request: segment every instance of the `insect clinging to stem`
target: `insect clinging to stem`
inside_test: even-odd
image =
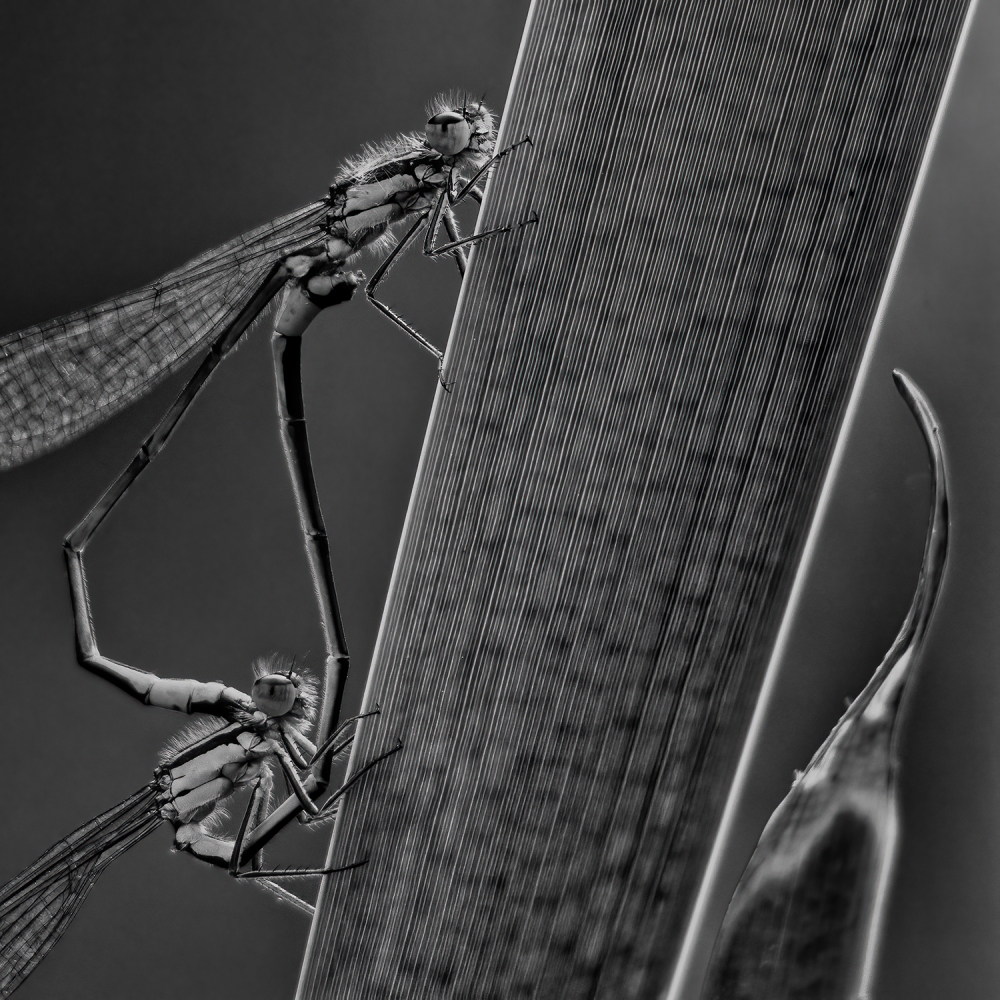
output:
[[[211,350],[175,405],[174,424],[212,372],[284,286],[298,279],[308,296],[324,297],[334,276],[353,263],[365,248],[379,249],[400,223],[412,223],[366,283],[366,297],[376,308],[435,358],[442,386],[444,354],[374,294],[392,265],[423,229],[422,253],[431,258],[452,255],[464,275],[466,247],[538,221],[537,215],[462,237],[451,208],[467,198],[482,201],[481,182],[506,155],[531,142],[529,135],[496,152],[495,118],[482,101],[457,100],[437,97],[423,133],[407,133],[368,148],[344,164],[324,198],[221,245],[147,285],[94,306],[0,337],[0,469],[12,467],[74,439],[136,400],[201,350]],[[437,245],[438,230],[444,225],[449,242]]]
[[[168,750],[151,783],[59,842],[0,891],[0,995],[9,995],[54,945],[106,864],[165,820],[175,827],[175,846],[240,878],[252,878],[301,908],[309,907],[273,880],[286,877],[330,874],[364,864],[364,858],[333,868],[275,871],[262,870],[261,851],[274,835],[296,816],[313,823],[330,817],[344,793],[378,762],[401,749],[401,741],[373,757],[324,800],[334,759],[352,744],[346,729],[373,711],[338,725],[349,660],[335,588],[329,546],[312,470],[301,387],[301,339],[318,311],[350,299],[362,276],[345,268],[366,247],[375,246],[398,222],[413,222],[365,286],[369,301],[435,357],[444,388],[443,354],[375,296],[376,288],[398,256],[423,228],[425,256],[453,255],[464,274],[466,247],[515,228],[508,224],[462,238],[451,208],[468,196],[481,200],[480,182],[492,167],[529,137],[495,153],[495,122],[484,104],[438,100],[422,135],[410,134],[372,148],[344,167],[325,198],[217,248],[139,290],[4,337],[0,359],[0,467],[12,467],[77,437],[141,396],[207,344],[211,350],[128,465],[64,542],[80,664],[146,704],[214,717]],[[95,532],[164,446],[213,371],[281,290],[283,294],[272,337],[281,436],[320,615],[326,653],[317,692],[286,663],[263,663],[249,695],[222,683],[162,677],[106,657],[97,646],[83,555]],[[217,835],[222,804],[236,789],[249,787],[250,800],[234,839]],[[291,791],[271,809],[271,771],[278,770]],[[436,234],[443,224],[450,240],[439,247]]]
[[[324,675],[320,684],[295,671],[293,661],[271,656],[255,663],[256,676],[249,694],[220,682],[203,682],[187,678],[164,678],[105,656],[97,645],[83,557],[86,544],[124,491],[113,488],[68,537],[65,546],[80,663],[147,705],[205,715],[166,748],[149,784],[63,839],[0,890],[0,996],[9,996],[56,943],[107,864],[167,820],[174,826],[174,848],[227,870],[235,878],[250,878],[301,909],[312,908],[275,881],[292,877],[328,875],[356,867],[367,859],[321,869],[263,870],[262,850],[274,835],[297,816],[309,824],[331,818],[344,794],[377,763],[402,748],[400,741],[362,766],[324,800],[333,762],[353,744],[348,730],[361,719],[378,713],[378,708],[337,725],[349,661],[333,579],[328,543],[313,480],[301,398],[300,346],[303,288],[295,283],[287,294],[273,338],[282,439],[319,608],[325,646]],[[221,835],[225,801],[241,788],[250,788],[250,800],[234,838]],[[333,280],[326,301],[330,306],[351,296],[358,278],[349,272]],[[290,793],[272,809],[273,771],[278,771]]]
[[[327,868],[263,870],[259,833],[261,816],[269,813],[274,769],[278,767],[312,823],[332,818],[344,793],[375,765],[401,748],[401,742],[362,766],[321,805],[313,801],[311,771],[321,760],[341,756],[354,741],[346,731],[362,718],[378,714],[378,709],[345,721],[319,748],[302,731],[314,721],[316,702],[313,686],[277,656],[260,660],[253,666],[257,675],[248,697],[232,689],[229,701],[244,700],[248,711],[228,710],[221,716],[197,721],[165,748],[150,783],[55,844],[35,862],[0,889],[0,996],[10,996],[58,941],[107,864],[166,821],[174,826],[174,847],[212,865],[225,868],[234,878],[250,879],[310,914],[313,908],[274,880],[333,874],[361,866],[367,859]],[[225,803],[239,788],[251,788],[250,799],[235,838],[220,836]],[[156,679],[160,686],[196,691],[199,682]]]

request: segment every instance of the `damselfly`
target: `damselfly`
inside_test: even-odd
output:
[[[423,252],[428,256],[453,255],[464,274],[464,247],[514,228],[508,224],[462,238],[451,208],[468,197],[482,201],[480,183],[493,165],[530,137],[495,153],[495,121],[484,103],[437,98],[423,134],[405,134],[370,148],[344,165],[326,197],[217,247],[144,287],[102,303],[0,338],[0,468],[12,467],[71,440],[133,402],[209,344],[212,352],[185,392],[187,403],[281,288],[292,278],[304,278],[308,289],[323,285],[323,276],[353,261],[366,246],[378,249],[397,223],[412,223],[382,261],[366,286],[366,296],[382,313],[435,357],[443,383],[443,353],[374,294],[393,263],[424,229]],[[437,246],[437,234],[443,224],[449,241]],[[535,215],[517,225],[536,221]]]
[[[167,820],[174,826],[174,847],[213,865],[224,867],[236,878],[250,878],[310,914],[314,908],[273,880],[337,873],[363,865],[366,859],[330,868],[262,870],[262,842],[258,833],[263,815],[273,816],[270,805],[276,763],[311,821],[331,819],[342,795],[379,761],[402,747],[399,743],[358,770],[320,806],[305,787],[314,765],[344,753],[354,739],[345,730],[373,711],[346,721],[318,748],[302,730],[314,721],[316,701],[312,683],[294,672],[291,662],[273,656],[255,663],[256,678],[249,697],[232,691],[230,697],[245,702],[248,711],[227,711],[234,721],[198,720],[164,751],[152,782],[57,843],[0,890],[0,996],[9,997],[55,944],[108,864]],[[250,800],[234,840],[219,835],[218,828],[225,816],[223,803],[238,789],[250,786]],[[171,681],[175,688],[185,682]]]
[[[451,208],[467,196],[482,199],[478,184],[492,165],[521,142],[494,155],[494,122],[484,105],[437,101],[423,137],[408,134],[367,151],[345,167],[325,199],[222,246],[138,291],[4,338],[0,374],[0,465],[12,466],[72,439],[139,397],[209,341],[212,349],[127,468],[65,541],[80,663],[149,705],[212,715],[224,720],[187,746],[173,749],[149,785],[59,843],[0,891],[0,992],[10,993],[53,945],[106,864],[166,819],[175,824],[175,845],[238,876],[259,879],[288,900],[306,906],[271,880],[281,874],[260,871],[260,849],[286,824],[300,814],[313,821],[328,816],[347,787],[394,746],[361,769],[320,806],[335,757],[350,744],[337,724],[349,661],[334,585],[328,542],[312,474],[301,392],[301,336],[319,310],[350,298],[360,277],[344,268],[363,249],[388,236],[393,225],[411,218],[411,227],[381,263],[365,289],[371,302],[437,358],[441,382],[443,354],[377,298],[374,291],[400,253],[426,227],[423,249],[428,256],[453,254],[464,274],[464,247],[513,227],[503,226],[462,239]],[[307,691],[291,671],[265,667],[249,695],[217,682],[161,678],[104,656],[98,649],[88,595],[83,552],[96,530],[164,445],[211,373],[282,288],[286,291],[273,338],[282,437],[320,613],[326,651],[315,721]],[[234,841],[215,836],[210,824],[223,798],[250,782],[255,790]],[[269,812],[270,769],[277,764],[291,790],[286,800]],[[450,242],[435,245],[442,223]],[[316,721],[311,740],[301,728]],[[333,868],[291,872],[322,875]]]

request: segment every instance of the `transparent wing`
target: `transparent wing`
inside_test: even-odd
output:
[[[9,997],[60,938],[105,867],[113,860],[148,834],[162,822],[157,810],[154,787],[147,786],[58,842],[30,866],[0,889],[0,997]]]
[[[239,314],[277,262],[294,250],[313,245],[323,237],[318,225],[328,210],[327,202],[316,202],[213,249],[151,284],[95,306],[0,337],[0,469],[18,465],[48,449],[62,445],[104,420],[141,396],[206,345]]]

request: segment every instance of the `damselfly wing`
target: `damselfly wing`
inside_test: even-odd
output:
[[[77,437],[135,401],[203,349],[240,314],[279,263],[292,252],[316,245],[323,237],[320,225],[329,208],[322,200],[276,220],[213,249],[148,285],[92,307],[0,337],[0,468],[13,467]]]
[[[158,827],[163,821],[157,809],[155,788],[151,783],[56,843],[31,865],[0,889],[0,997],[8,997],[48,953],[62,935],[107,865]]]

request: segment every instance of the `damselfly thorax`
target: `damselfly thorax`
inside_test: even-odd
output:
[[[332,260],[346,262],[354,253],[379,239],[389,227],[407,217],[431,213],[448,193],[457,194],[453,186],[464,178],[469,178],[489,161],[494,149],[495,138],[494,123],[488,110],[481,103],[473,106],[465,104],[459,109],[438,108],[429,120],[424,136],[406,135],[367,151],[365,155],[348,162],[329,191],[330,210],[324,226],[331,235],[324,248]]]

